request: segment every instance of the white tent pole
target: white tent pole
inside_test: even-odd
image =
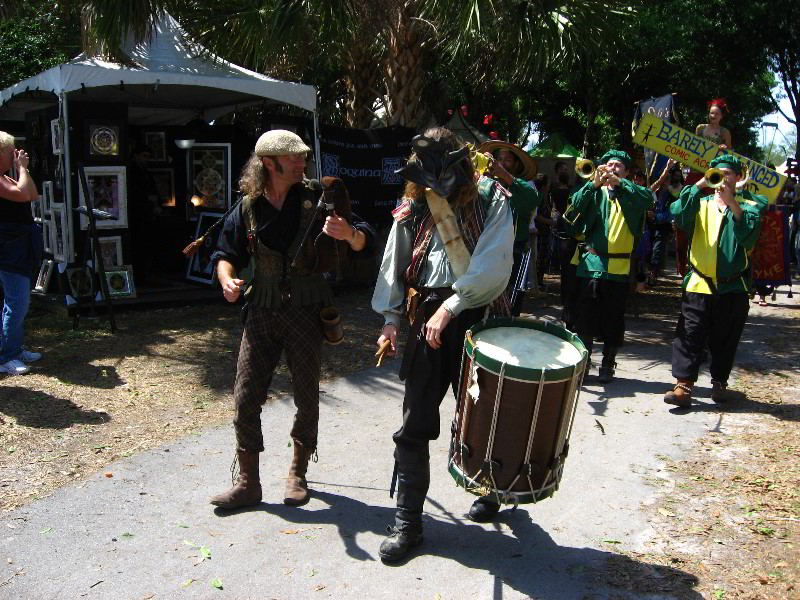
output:
[[[313,111],[313,121],[314,135],[315,149],[316,169],[315,178],[321,181],[322,177],[322,167],[320,151],[320,144],[318,120],[317,112]]]
[[[65,195],[66,215],[67,227],[65,233],[65,254],[68,258],[68,262],[74,262],[75,258],[74,249],[73,209],[71,181],[70,130],[69,123],[68,104],[66,92],[62,91],[59,96],[60,111],[63,115],[63,154],[64,160],[63,179],[63,187]]]

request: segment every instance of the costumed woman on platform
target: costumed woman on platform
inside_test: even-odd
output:
[[[323,339],[321,308],[331,302],[332,294],[322,274],[335,268],[335,256],[364,249],[370,227],[354,219],[344,184],[336,178],[323,178],[325,199],[333,201],[337,211],[326,217],[315,211],[323,186],[305,179],[306,154],[311,150],[295,132],[272,130],[261,135],[239,181],[244,198],[226,219],[213,258],[225,299],[235,303],[246,283],[236,275],[248,265],[252,265],[253,279],[244,291],[246,302],[243,331],[234,386],[236,450],[240,473],[231,490],[211,498],[211,504],[230,509],[258,504],[262,497],[259,473],[259,453],[265,451],[260,416],[275,369],[284,351],[292,378],[296,411],[292,432],[293,454],[283,502],[295,506],[305,503],[310,495],[305,477],[309,460],[317,450],[321,347]],[[314,231],[304,244],[304,234],[314,227]]]
[[[681,311],[673,343],[672,372],[677,381],[672,391],[665,393],[664,402],[682,407],[691,407],[692,386],[697,379],[706,344],[711,358],[712,398],[715,402],[724,402],[728,397],[726,387],[749,309],[749,291],[752,284],[748,254],[758,240],[761,224],[761,213],[767,206],[767,198],[740,189],[737,183],[742,179],[743,165],[737,157],[725,154],[712,160],[710,166],[724,171],[724,184],[710,196],[704,195],[705,178],[683,189],[678,200],[670,206],[676,225],[690,240],[690,269],[684,280]]]
[[[732,150],[732,141],[730,131],[721,125],[721,120],[730,112],[724,98],[719,97],[708,102],[708,123],[698,124],[695,130],[696,135],[700,136],[718,145],[723,150]],[[676,229],[676,252],[678,273],[683,277],[687,271],[687,263],[688,241],[681,229]],[[690,186],[698,182],[703,175],[696,171],[692,171],[686,176],[685,185]],[[705,194],[711,193],[706,189]]]
[[[394,222],[389,235],[372,301],[372,308],[386,319],[378,343],[381,348],[389,344],[389,354],[396,353],[396,331],[401,318],[408,316],[412,322],[400,369],[400,377],[405,383],[402,427],[392,436],[395,443],[395,477],[391,486],[397,485],[397,509],[395,523],[378,551],[384,561],[400,560],[422,541],[422,511],[430,480],[429,442],[440,436],[440,405],[449,387],[457,394],[465,332],[486,316],[490,305],[499,316],[508,316],[510,311],[504,292],[512,269],[513,220],[505,192],[494,180],[484,177],[477,183],[467,148],[446,128],[433,128],[413,139],[413,152],[408,164],[397,172],[408,180],[404,198],[393,212]],[[477,499],[470,512],[471,519],[490,520],[498,511],[500,506]],[[446,244],[435,222],[448,222],[450,226],[443,228]]]

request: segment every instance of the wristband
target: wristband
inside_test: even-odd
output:
[[[450,316],[451,318],[455,318],[456,316],[452,309],[445,303],[444,302],[441,306],[443,307]]]
[[[358,230],[355,226],[351,226],[352,231],[352,235],[350,241],[351,244],[355,244],[357,240],[357,236]]]

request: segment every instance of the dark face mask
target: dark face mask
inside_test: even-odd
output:
[[[395,171],[406,179],[430,189],[440,196],[446,198],[450,196],[456,188],[471,182],[464,167],[465,162],[468,158],[468,147],[453,151],[442,141],[433,140],[422,135],[413,137],[412,144],[416,157],[403,167]]]

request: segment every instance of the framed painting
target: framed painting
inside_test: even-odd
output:
[[[51,210],[51,206],[53,203],[53,181],[43,181],[42,184],[42,192],[41,196],[42,202],[42,210],[43,216],[50,216]]]
[[[115,298],[132,298],[136,297],[136,291],[134,282],[132,266],[128,265],[123,265],[105,271],[105,275],[108,287],[110,297]]]
[[[125,150],[125,128],[121,122],[95,122],[89,121],[86,125],[86,138],[88,141],[88,147],[86,156],[91,160],[110,160],[119,161],[124,156]]]
[[[44,252],[52,254],[53,252],[53,226],[52,221],[48,218],[44,218],[41,223],[42,227],[43,247]]]
[[[93,271],[87,266],[83,267],[68,267],[65,271],[65,276],[70,294],[73,298],[90,297],[94,295],[94,290]]]
[[[31,202],[31,210],[34,222],[39,223],[43,222],[42,197],[41,195],[36,199]]]
[[[53,119],[51,122],[51,129],[52,151],[53,155],[59,155],[63,154],[63,130],[61,124],[60,119]]]
[[[166,145],[166,137],[165,132],[161,131],[144,132],[144,143],[152,149],[151,160],[157,162],[167,162]]]
[[[108,236],[104,237],[98,237],[98,241],[100,253],[104,266],[106,270],[114,268],[118,268],[123,266],[123,257],[122,240],[121,236]],[[91,259],[94,260],[94,252]]]
[[[190,257],[186,275],[187,279],[212,286],[216,276],[210,258],[216,243],[217,236],[211,235],[204,240],[204,243],[192,257]],[[195,240],[197,239],[207,231],[221,216],[216,213],[211,213],[203,212],[199,214]]]
[[[154,183],[161,207],[174,207],[176,204],[174,180],[174,172],[172,168],[149,168],[148,173],[152,176]]]
[[[54,261],[50,259],[45,259],[42,263],[37,278],[34,289],[35,292],[46,293],[54,270]]]
[[[51,212],[50,219],[52,230],[52,246],[51,251],[55,260],[61,263],[69,263],[69,242],[67,229],[66,210],[65,205],[54,203],[51,207]]]
[[[126,182],[126,168],[122,166],[92,166],[85,169],[88,191],[91,197],[93,208],[99,209],[111,214],[113,218],[106,220],[96,220],[97,229],[125,228],[128,224],[127,213]],[[80,215],[80,229],[88,229],[88,218],[84,215]],[[81,184],[79,196],[79,206],[86,206],[83,187]]]
[[[189,176],[188,187],[192,195],[197,197],[195,208],[201,211],[211,211],[223,213],[230,207],[231,189],[231,168],[230,164],[231,144],[227,143],[204,143],[194,145],[187,153],[187,172]]]

